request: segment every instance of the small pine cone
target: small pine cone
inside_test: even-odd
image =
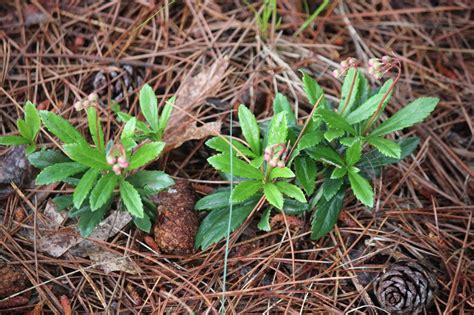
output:
[[[158,218],[154,228],[155,240],[160,250],[165,253],[178,255],[189,254],[193,252],[195,238],[199,223],[198,214],[194,210],[195,196],[188,182],[184,180],[178,180],[175,185],[165,191],[161,192],[153,198],[153,201],[158,204]]]
[[[0,262],[0,300],[19,292],[27,288],[28,284],[28,279],[24,272],[21,271],[21,269],[11,266],[7,265],[6,263]]]
[[[13,188],[11,186],[11,182],[15,183],[19,187],[28,185],[31,178],[31,168],[29,162],[26,157],[23,146],[18,146],[12,148],[5,154],[0,158],[0,200],[5,199],[13,192]]]
[[[96,74],[93,83],[94,91],[101,97],[108,97],[108,89],[110,86],[111,92],[110,90],[111,99],[118,101],[122,100],[125,96],[129,95],[137,88],[143,84],[143,78],[138,70],[129,65],[125,65],[121,67],[121,71],[108,71],[110,72],[101,71]]]
[[[382,307],[391,314],[417,314],[423,311],[424,308],[430,305],[433,299],[433,295],[437,288],[436,281],[431,273],[424,267],[413,261],[401,260],[391,265],[375,282],[375,294]]]

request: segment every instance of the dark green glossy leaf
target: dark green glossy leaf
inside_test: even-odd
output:
[[[321,198],[318,203],[315,213],[312,220],[312,229],[311,240],[317,240],[329,233],[332,229],[336,223],[343,204],[345,190],[341,188],[334,196],[328,200]]]
[[[28,157],[29,162],[34,166],[40,169],[43,169],[47,167],[59,163],[70,162],[72,161],[58,150],[43,150],[30,154]]]
[[[245,105],[241,104],[238,110],[238,114],[239,120],[243,135],[253,152],[257,155],[261,155],[260,131],[258,126],[257,121],[254,115]]]
[[[36,182],[37,185],[45,185],[61,181],[71,176],[79,173],[84,171],[89,168],[84,165],[74,162],[66,162],[64,163],[60,163],[49,166],[43,169],[37,177]]]

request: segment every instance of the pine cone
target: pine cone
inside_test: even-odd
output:
[[[108,97],[108,88],[110,87],[111,91],[110,92],[111,98],[116,101],[120,101],[124,96],[129,95],[137,88],[143,84],[143,78],[138,70],[129,65],[124,65],[119,72],[114,70],[109,72],[101,71],[96,74],[93,82],[94,90],[99,96],[104,97]]]
[[[11,149],[4,155],[0,159],[0,200],[5,199],[13,192],[13,188],[11,186],[11,182],[15,183],[18,187],[24,186],[28,184],[31,176],[31,170],[29,162],[26,157],[23,146],[19,146]]]
[[[382,307],[391,314],[417,314],[423,311],[424,308],[430,305],[433,299],[433,295],[437,287],[436,281],[433,277],[431,273],[422,266],[414,261],[400,260],[390,266],[375,282],[375,294]]]

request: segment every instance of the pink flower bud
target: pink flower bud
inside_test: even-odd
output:
[[[281,168],[285,167],[285,163],[282,161],[278,161],[277,165],[280,169]]]
[[[270,154],[265,153],[264,156],[264,160],[268,162],[271,158],[270,155]]]
[[[352,57],[350,57],[349,59],[348,57],[348,62],[349,66],[354,67],[352,66],[357,66],[358,62],[358,60]]]
[[[89,94],[88,99],[88,100],[92,102],[96,102],[98,100],[98,96],[97,93],[94,92],[94,93]]]
[[[269,163],[270,166],[272,167],[276,167],[277,165],[277,161],[273,160],[272,159]]]
[[[341,62],[340,65],[342,68],[347,68],[349,65],[348,60],[345,60]]]
[[[114,165],[116,162],[116,158],[110,155],[106,158],[108,164],[110,165]]]
[[[392,60],[392,58],[388,56],[383,56],[381,59],[383,63],[390,63]]]
[[[127,168],[129,165],[128,161],[126,161],[123,157],[119,157],[118,160],[118,165],[122,168]]]
[[[338,69],[336,69],[332,71],[332,76],[336,78],[337,78],[341,75],[341,71]]]
[[[116,175],[120,175],[121,173],[121,169],[119,165],[118,164],[114,164],[112,168],[112,170]]]
[[[368,60],[368,64],[369,66],[373,66],[374,64],[378,62],[378,58],[372,58]]]

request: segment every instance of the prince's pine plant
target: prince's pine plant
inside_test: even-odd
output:
[[[412,153],[419,141],[416,137],[393,140],[385,136],[421,122],[434,110],[438,102],[438,98],[424,97],[416,99],[382,122],[378,123],[390,99],[394,87],[400,76],[400,62],[396,59],[386,56],[380,59],[369,60],[368,73],[377,80],[392,69],[398,70],[396,78],[385,81],[379,89],[370,90],[367,79],[359,68],[359,62],[352,57],[342,62],[340,68],[332,72],[337,78],[345,75],[339,104],[329,104],[322,89],[308,74],[303,74],[303,85],[309,102],[314,105],[313,110],[303,125],[299,124],[286,97],[279,93],[275,97],[273,105],[274,115],[269,124],[258,123],[254,115],[243,104],[239,107],[238,116],[243,138],[227,137],[215,137],[207,141],[207,146],[219,152],[208,159],[209,163],[227,179],[232,177],[237,185],[220,189],[198,201],[195,207],[197,211],[211,211],[201,223],[194,246],[204,249],[226,236],[230,215],[231,231],[239,227],[252,212],[260,210],[267,201],[268,205],[261,216],[258,226],[263,231],[270,231],[270,218],[272,210],[281,211],[290,215],[297,215],[312,210],[312,239],[317,240],[329,232],[336,222],[349,189],[361,203],[370,208],[374,207],[374,192],[370,182],[371,177],[376,176],[384,165],[396,163]],[[318,179],[323,183],[316,187]]]
[[[36,179],[36,185],[45,185],[61,182],[74,186],[74,193],[67,195],[62,195],[55,198],[59,210],[70,208],[69,217],[79,219],[79,230],[83,236],[88,236],[101,221],[106,213],[111,207],[114,200],[118,199],[119,207],[123,206],[132,216],[136,226],[144,231],[149,232],[151,228],[151,221],[156,217],[156,210],[148,198],[153,194],[175,183],[165,172],[158,171],[142,170],[144,166],[158,158],[165,145],[161,139],[171,113],[174,98],[169,100],[159,116],[156,96],[151,87],[146,85],[140,90],[139,103],[146,122],[140,121],[134,117],[124,113],[119,113],[119,117],[125,122],[119,137],[106,142],[97,110],[97,97],[91,94],[88,99],[74,104],[76,110],[85,110],[87,114],[88,127],[92,143],[88,142],[84,136],[65,119],[51,111],[37,111],[33,104],[28,102],[25,107],[25,120],[27,126],[31,126],[31,130],[20,131],[21,137],[12,138],[0,137],[0,144],[28,144],[31,152],[35,149],[34,143],[42,122],[48,131],[59,139],[59,150],[49,149],[31,153],[28,157],[31,164],[41,170]]]

